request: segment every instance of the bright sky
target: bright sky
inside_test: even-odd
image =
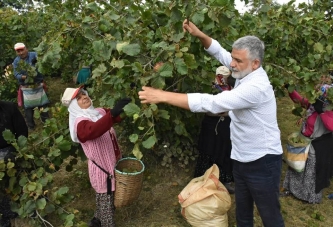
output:
[[[236,6],[236,7],[239,11],[241,13],[247,10],[246,9],[244,2],[242,2],[239,0],[235,0]],[[298,5],[299,3],[303,3],[303,2],[307,3],[311,2],[310,3],[313,1],[309,0],[296,0],[295,3],[295,5]],[[285,4],[289,2],[291,0],[275,0],[280,4]]]

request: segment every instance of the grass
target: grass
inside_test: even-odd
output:
[[[117,227],[190,227],[180,214],[180,208],[177,196],[192,178],[195,162],[190,163],[186,170],[175,165],[167,169],[161,166],[159,158],[149,154],[145,154],[143,161],[146,167],[144,175],[143,187],[139,199],[129,206],[117,209],[115,216]],[[327,195],[333,192],[333,185],[323,190],[323,200],[321,204],[309,204],[299,200],[291,196],[281,198],[281,210],[287,227],[323,227],[332,226],[333,220],[333,201],[327,198]],[[77,217],[84,222],[88,222],[93,216],[95,204],[95,194],[89,183],[86,162],[79,162],[74,171],[70,172],[63,170],[58,171],[55,175],[55,184],[60,186],[67,185],[70,189],[75,198],[69,206],[79,211]],[[301,128],[295,124],[298,118],[291,114],[293,104],[287,96],[277,100],[278,104],[278,121],[281,132],[281,138],[284,148],[289,134]],[[52,78],[52,83],[48,81],[50,99],[53,101],[60,100],[61,93],[68,87],[76,87],[74,84],[61,82],[59,78]],[[232,206],[228,213],[229,226],[236,227],[234,196],[231,194],[232,202]],[[22,227],[32,227],[27,220],[15,220],[15,226]],[[255,209],[254,226],[259,227],[263,226],[261,220],[257,211]],[[55,217],[48,217],[47,220],[55,226],[60,227],[62,223]],[[125,155],[129,152],[126,148],[126,143],[124,139],[120,139],[120,145]],[[283,168],[281,180],[281,186],[287,168],[286,164],[283,164]],[[119,136],[121,136],[121,132],[117,130]]]

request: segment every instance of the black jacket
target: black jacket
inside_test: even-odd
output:
[[[3,101],[0,101],[0,149],[4,148],[8,146],[8,144],[4,139],[2,134],[5,129],[8,129],[15,135],[16,139],[21,135],[28,137],[28,128],[26,124],[25,120],[15,103]]]

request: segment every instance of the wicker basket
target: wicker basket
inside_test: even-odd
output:
[[[142,161],[135,158],[128,157],[119,160],[116,166],[115,171],[116,188],[115,193],[114,203],[115,207],[122,207],[130,204],[138,198],[141,191],[143,178],[143,174],[145,167]]]

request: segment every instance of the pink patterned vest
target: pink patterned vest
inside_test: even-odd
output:
[[[85,154],[88,159],[88,168],[90,181],[92,186],[97,193],[107,193],[107,184],[106,179],[107,175],[98,167],[90,160],[93,160],[100,166],[105,170],[114,176],[114,171],[117,160],[116,161],[114,144],[117,144],[116,135],[115,131],[112,126],[110,130],[106,132],[101,136],[93,140],[89,140],[81,144]],[[80,117],[76,119],[74,128],[76,132],[78,123],[83,120],[87,120],[92,121],[88,118],[84,117]],[[106,114],[105,110],[100,108],[96,108],[103,116]],[[112,183],[112,191],[116,190],[115,189],[115,179],[113,176]]]

